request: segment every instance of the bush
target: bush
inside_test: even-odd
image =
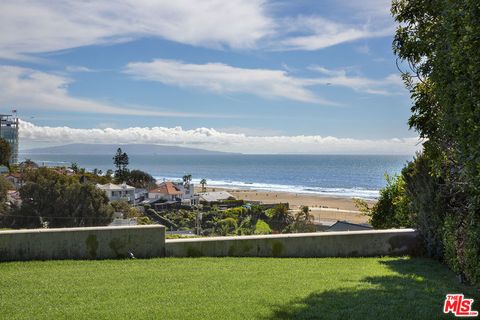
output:
[[[288,231],[294,221],[294,217],[289,213],[287,206],[283,204],[279,204],[273,208],[265,211],[265,215],[268,219],[268,223],[271,229],[277,232],[284,232]]]
[[[262,220],[258,220],[255,226],[255,234],[270,234],[272,231],[268,224],[264,221]]]
[[[410,227],[413,225],[409,204],[409,199],[405,191],[405,182],[402,175],[397,175],[392,177],[386,174],[387,186],[380,190],[380,197],[373,207],[367,213],[370,217],[369,221],[374,228],[379,229]]]
[[[443,181],[439,178],[435,177],[431,174],[432,170],[428,158],[423,154],[419,154],[413,161],[408,163],[406,167],[402,170],[402,176],[405,182],[405,191],[410,203],[410,208],[412,212],[412,222],[415,228],[417,228],[424,241],[427,255],[432,258],[443,259],[443,253],[444,249],[443,242],[443,232],[445,216],[447,211],[448,196],[442,190]]]

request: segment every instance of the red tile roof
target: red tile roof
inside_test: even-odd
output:
[[[171,195],[181,195],[182,193],[179,188],[175,186],[172,182],[169,181],[161,183],[157,188],[156,188],[149,191],[151,193],[159,193]]]

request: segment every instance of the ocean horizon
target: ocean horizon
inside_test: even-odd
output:
[[[386,185],[385,174],[398,174],[407,161],[413,158],[408,155],[401,156],[395,155],[249,155],[245,154],[205,155],[135,155],[130,155],[129,169],[138,169],[148,172],[158,180],[177,180],[186,174],[192,174],[194,183],[198,184],[201,179],[206,178],[208,187],[223,187],[223,188],[303,193],[343,197],[356,197],[366,199],[376,199],[379,194],[379,190]],[[39,154],[32,154],[22,153],[19,158],[33,160],[40,165],[51,166],[69,166],[73,161],[88,170],[99,169],[103,170],[114,169],[112,156],[106,155]]]

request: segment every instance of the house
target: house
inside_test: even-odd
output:
[[[325,229],[326,232],[341,231],[362,231],[374,229],[369,225],[367,224],[356,224],[345,221],[338,221],[332,225],[326,230]]]
[[[128,185],[124,183],[119,185],[110,183],[102,185],[101,183],[96,185],[99,189],[104,190],[106,194],[110,201],[120,200],[127,201],[131,203],[135,203],[135,187]]]
[[[166,181],[159,184],[156,188],[149,190],[148,194],[148,198],[151,199],[157,199],[169,201],[181,201],[183,193],[178,186],[174,183],[170,181]]]
[[[214,202],[218,202],[226,200],[235,199],[231,194],[225,191],[220,191],[218,192],[210,192],[198,193],[200,203],[201,202],[209,202],[207,203]]]
[[[25,182],[21,173],[10,173],[6,175],[5,176],[5,177],[17,190],[21,188],[25,183]]]
[[[0,166],[0,174],[8,174],[9,172],[9,171],[8,167],[1,165]]]
[[[193,184],[188,184],[186,185],[181,182],[164,181],[155,188],[148,191],[148,200],[162,200],[170,202],[180,202],[184,205],[193,205],[197,203],[197,197],[194,196],[193,188]]]

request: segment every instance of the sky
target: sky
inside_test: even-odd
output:
[[[347,0],[201,0],[144,0],[90,1],[9,0],[0,2],[0,82],[0,114],[16,109],[21,121],[21,149],[69,143],[155,143],[250,153],[319,153],[412,154],[421,147],[416,135],[407,125],[411,102],[400,78],[392,48],[395,24],[390,14],[390,1],[378,0],[351,1]]]

